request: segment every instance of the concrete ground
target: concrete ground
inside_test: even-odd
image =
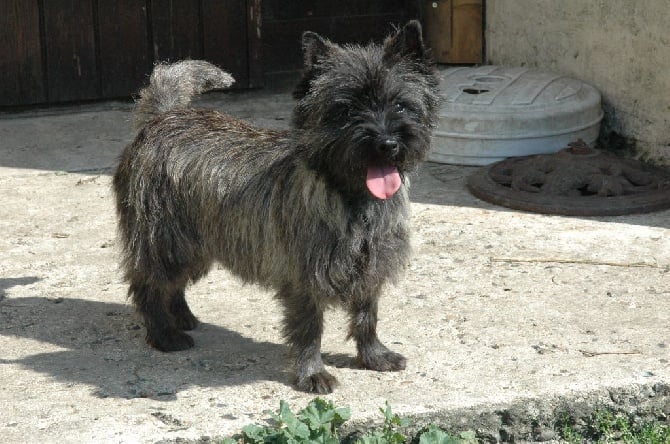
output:
[[[488,441],[555,440],[554,421],[564,412],[579,418],[598,406],[613,406],[641,416],[670,414],[670,211],[621,217],[585,218],[549,216],[514,211],[481,202],[466,192],[464,180],[474,169],[426,163],[412,186],[415,255],[401,283],[388,289],[381,303],[380,337],[410,360],[405,372],[381,373],[359,370],[353,365],[354,343],[345,341],[345,317],[338,310],[329,313],[323,348],[327,365],[342,384],[328,399],[353,411],[349,431],[382,418],[377,409],[389,401],[396,412],[413,416],[416,426],[430,421],[460,429],[475,430]],[[254,286],[245,286],[220,268],[187,291],[190,304],[203,323],[193,334],[197,346],[189,351],[166,354],[151,349],[143,342],[144,328],[126,299],[126,288],[117,269],[118,255],[110,180],[117,156],[131,139],[129,105],[120,103],[0,115],[0,436],[3,442],[115,443],[200,440],[232,434],[248,423],[265,420],[282,398],[299,410],[313,397],[293,390],[287,349],[279,335],[280,316],[271,294]],[[286,127],[292,105],[288,94],[256,92],[209,95],[203,102],[265,126]]]

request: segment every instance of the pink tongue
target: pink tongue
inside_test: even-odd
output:
[[[401,185],[401,179],[396,167],[392,166],[369,166],[367,173],[366,184],[369,190],[376,198],[384,200],[390,198],[397,192]]]

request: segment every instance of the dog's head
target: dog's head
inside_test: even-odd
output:
[[[382,45],[373,44],[366,46],[351,45],[339,46],[310,31],[303,34],[303,44],[305,63],[304,75],[294,94],[298,102],[294,112],[293,124],[298,144],[309,165],[343,192],[382,199],[390,198],[398,191],[406,177],[426,156],[430,145],[431,130],[435,122],[438,103],[437,76],[423,43],[419,21],[411,21],[387,38]]]

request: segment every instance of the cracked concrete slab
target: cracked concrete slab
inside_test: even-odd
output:
[[[380,418],[378,410],[388,400],[398,413],[415,417],[415,423],[455,421],[493,440],[551,439],[551,415],[562,409],[583,409],[598,403],[670,414],[670,211],[631,216],[575,218],[517,212],[481,202],[467,192],[464,183],[472,168],[425,163],[411,186],[414,257],[399,285],[389,287],[381,301],[380,338],[410,359],[405,372],[377,373],[355,368],[353,343],[346,341],[345,315],[337,310],[329,313],[323,343],[325,362],[342,384],[328,399],[352,409],[351,430]],[[219,267],[187,291],[188,302],[204,324],[194,331],[195,349],[165,355],[146,346],[141,322],[127,302],[126,288],[117,269],[118,255],[110,175],[120,152],[131,137],[129,105],[118,103],[0,116],[0,434],[5,442],[143,442],[225,436],[252,422],[261,421],[285,399],[298,410],[313,397],[293,390],[287,349],[280,337],[280,313],[271,293],[242,283]],[[278,129],[287,126],[292,106],[288,93],[251,92],[207,95],[200,103]],[[548,425],[539,432],[533,421]]]

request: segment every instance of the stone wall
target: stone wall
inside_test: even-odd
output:
[[[666,0],[488,0],[486,14],[486,46],[487,62],[491,64],[536,67],[566,74],[590,83],[602,91],[605,114],[601,139],[603,145],[615,150],[624,149],[644,158],[670,164],[670,3]]]

